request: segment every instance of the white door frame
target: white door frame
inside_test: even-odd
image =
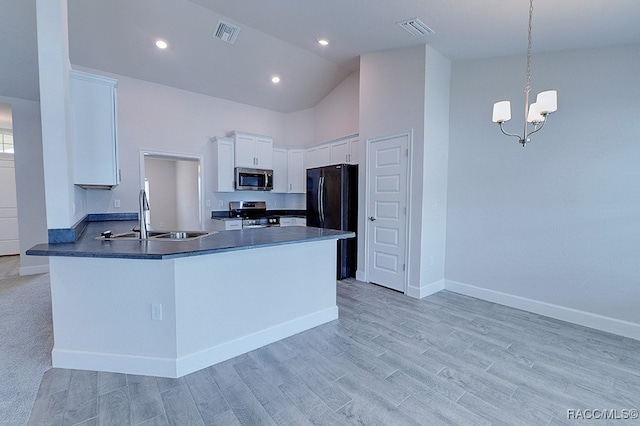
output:
[[[203,167],[204,165],[204,156],[200,155],[177,153],[174,152],[158,151],[144,149],[140,149],[139,153],[140,175],[140,189],[145,189],[145,157],[175,160],[197,161],[199,165],[198,184],[198,194],[199,198],[198,203],[199,209],[199,214],[200,230],[204,230],[204,223],[203,219],[206,215],[204,209],[204,185],[203,180],[205,175]]]
[[[405,256],[406,272],[404,275],[404,294],[407,294],[410,274],[410,258],[409,253],[411,229],[411,220],[409,220],[411,215],[412,197],[412,167],[413,139],[413,128],[409,131],[375,138],[370,138],[366,140],[365,149],[365,188],[371,188],[370,176],[371,170],[371,166],[368,160],[372,144],[376,142],[403,137],[407,138],[408,159],[407,164],[407,195],[407,213],[405,216],[405,228],[406,232],[405,239]],[[364,278],[368,283],[369,267],[369,258],[370,246],[368,238],[369,234],[370,221],[366,219],[373,214],[369,211],[370,199],[370,191],[365,189],[365,211],[364,220],[365,226],[364,232],[365,238],[364,269]]]

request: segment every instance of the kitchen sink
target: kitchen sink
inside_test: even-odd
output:
[[[148,236],[147,240],[168,241],[184,241],[196,239],[208,236],[217,233],[217,231],[206,232],[204,231],[148,231]],[[115,240],[141,240],[139,236],[139,232],[128,232],[115,234],[110,231],[105,231],[95,239],[108,241]]]

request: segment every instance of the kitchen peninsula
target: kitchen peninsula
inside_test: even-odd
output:
[[[40,244],[27,251],[31,255],[50,256],[51,287],[54,336],[53,367],[116,372],[167,377],[179,377],[338,318],[336,302],[336,240],[354,237],[354,233],[306,227],[264,228],[220,232],[187,241],[100,240],[95,238],[108,229],[116,233],[131,229],[136,222],[90,222],[76,243]]]

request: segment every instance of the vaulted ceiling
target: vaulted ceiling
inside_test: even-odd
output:
[[[67,0],[69,13],[70,58],[73,65],[101,70],[283,112],[290,112],[312,107],[359,66],[359,54],[421,44],[428,44],[452,60],[525,54],[529,3],[525,0],[447,0],[150,0]],[[538,53],[640,43],[640,0],[534,0],[533,41],[534,55]],[[0,95],[37,100],[38,90],[35,9],[35,0],[3,1],[0,22]],[[219,18],[241,28],[234,45],[213,37]],[[414,37],[395,23],[417,17],[436,33]],[[160,51],[153,44],[157,38],[165,39],[170,47]],[[330,44],[324,48],[317,43],[317,38],[326,38]],[[270,82],[273,75],[281,76],[280,84]]]

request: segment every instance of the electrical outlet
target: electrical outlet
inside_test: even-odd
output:
[[[219,200],[218,202],[218,206],[221,207],[225,206],[224,205],[224,201],[223,200]]]
[[[114,208],[120,208],[121,206],[120,201],[119,199],[115,199],[113,200]]]
[[[158,321],[162,320],[162,304],[158,303],[152,303],[151,306],[151,316],[152,320],[158,320]]]
[[[206,207],[211,207],[211,200],[207,199],[206,202]]]

